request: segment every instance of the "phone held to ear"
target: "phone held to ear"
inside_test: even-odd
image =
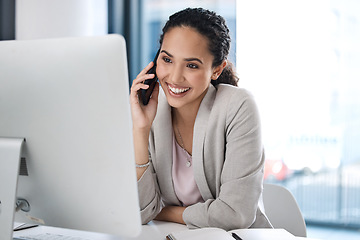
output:
[[[154,78],[145,80],[144,83],[145,84],[149,85],[149,88],[147,89],[140,89],[138,92],[139,97],[143,105],[147,105],[150,99],[151,95],[153,91],[157,81],[156,70],[156,64],[160,49],[159,49],[153,61],[154,65],[153,66],[147,73],[148,74],[155,74],[155,76]]]

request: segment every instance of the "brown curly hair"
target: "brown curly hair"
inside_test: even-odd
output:
[[[223,17],[212,11],[201,8],[187,8],[170,16],[162,30],[162,34],[159,41],[161,46],[163,41],[164,35],[171,29],[175,27],[191,27],[207,38],[209,43],[209,49],[214,58],[213,63],[213,67],[219,66],[225,59],[227,64],[221,75],[215,80],[210,82],[215,86],[220,83],[228,84],[236,86],[239,79],[236,74],[232,63],[227,60],[230,47],[231,40],[228,28]]]

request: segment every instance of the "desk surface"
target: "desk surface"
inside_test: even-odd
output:
[[[51,233],[55,234],[59,234],[82,238],[86,239],[97,240],[150,240],[165,240],[166,235],[172,232],[186,230],[188,228],[184,225],[174,223],[158,221],[153,221],[148,224],[142,226],[142,232],[138,237],[134,238],[130,238],[118,237],[105,234],[81,231],[68,229],[58,228],[53,227],[41,226],[20,231],[14,232],[14,237],[19,236],[24,236],[32,234]],[[310,240],[309,238],[305,238],[297,237],[296,239],[304,239]]]

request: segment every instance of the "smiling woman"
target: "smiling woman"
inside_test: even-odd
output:
[[[190,27],[176,27],[168,31],[164,37],[160,55],[157,64],[157,76],[167,98],[169,105],[175,108],[174,111],[185,111],[195,115],[203,98],[206,93],[212,78],[216,79],[216,76],[219,76],[227,62],[223,61],[223,64],[214,68],[211,66],[214,58],[208,50],[208,42],[206,38]]]
[[[135,157],[137,169],[139,195],[142,220],[144,224],[154,219],[186,224],[189,228],[210,227],[219,227],[227,230],[238,228],[261,227],[272,227],[259,205],[261,199],[264,159],[261,137],[260,121],[255,102],[251,94],[244,89],[236,87],[237,78],[228,59],[230,44],[229,30],[223,18],[214,12],[199,8],[187,8],[171,16],[165,25],[160,40],[160,53],[156,63],[156,72],[162,91],[157,83],[148,104],[144,107],[139,100],[137,93],[139,89],[149,89],[144,81],[154,77],[154,74],[147,74],[153,63],[144,68],[133,81],[130,97],[132,114]]]

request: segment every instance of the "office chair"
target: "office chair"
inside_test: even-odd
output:
[[[283,186],[266,183],[264,183],[263,197],[263,201],[266,214],[274,228],[282,228],[286,230],[296,236],[301,237],[306,237],[306,227],[305,222],[299,207],[296,201],[291,192],[284,187]]]

